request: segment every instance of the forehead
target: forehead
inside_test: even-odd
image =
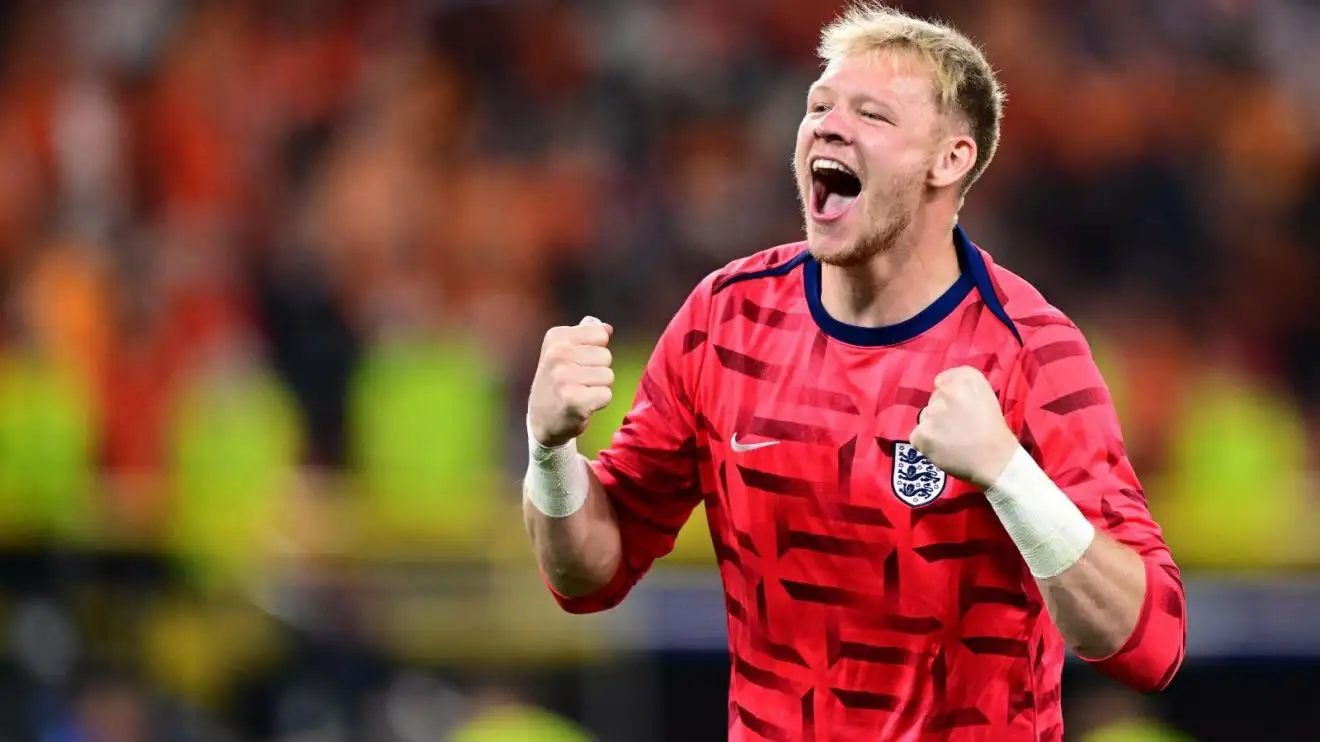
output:
[[[812,85],[812,91],[825,87],[839,95],[863,95],[906,106],[934,105],[934,75],[928,64],[913,53],[902,50],[881,50],[842,57],[829,63],[818,80]]]

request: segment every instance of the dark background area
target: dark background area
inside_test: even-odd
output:
[[[656,335],[696,280],[735,257],[800,237],[800,222],[787,164],[807,87],[820,70],[812,48],[839,3],[753,0],[17,0],[0,4],[0,739],[111,742],[214,740],[419,742],[437,740],[721,740],[727,679],[722,608],[701,512],[636,596],[609,616],[564,617],[539,584],[520,527],[517,480],[525,465],[524,398],[544,329],[591,314],[613,323],[620,388],[633,384]],[[968,233],[1083,326],[1116,397],[1133,460],[1190,586],[1189,662],[1168,693],[1141,704],[1077,666],[1066,683],[1070,735],[1076,740],[1309,740],[1320,723],[1320,298],[1320,10],[1304,0],[1001,0],[979,3],[927,0],[902,6],[952,21],[982,42],[1010,92],[1002,149],[961,215]],[[631,394],[622,392],[581,441],[588,453],[606,441]]]

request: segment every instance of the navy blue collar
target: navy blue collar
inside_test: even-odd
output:
[[[892,346],[911,340],[930,330],[954,311],[974,288],[979,291],[988,308],[1013,331],[1020,343],[1021,339],[998,298],[984,260],[979,251],[970,241],[960,226],[955,226],[953,236],[961,272],[957,281],[930,305],[914,316],[897,324],[881,327],[865,327],[847,324],[833,318],[825,309],[821,300],[821,264],[808,256],[804,262],[804,286],[808,305],[813,319],[824,333],[842,342],[858,346]]]

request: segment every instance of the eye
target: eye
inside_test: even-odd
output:
[[[817,102],[809,105],[809,111],[812,113],[822,113],[829,110],[829,105],[821,102]]]
[[[862,111],[861,116],[866,119],[874,121],[884,122],[888,122],[888,119],[882,114],[872,111]]]

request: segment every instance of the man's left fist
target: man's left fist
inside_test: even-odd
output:
[[[942,372],[934,379],[934,390],[926,407],[919,413],[918,424],[911,434],[911,443],[934,464],[948,474],[983,488],[989,488],[1008,465],[1019,444],[1005,420],[995,393],[988,381],[979,370],[969,367],[956,367]]]

